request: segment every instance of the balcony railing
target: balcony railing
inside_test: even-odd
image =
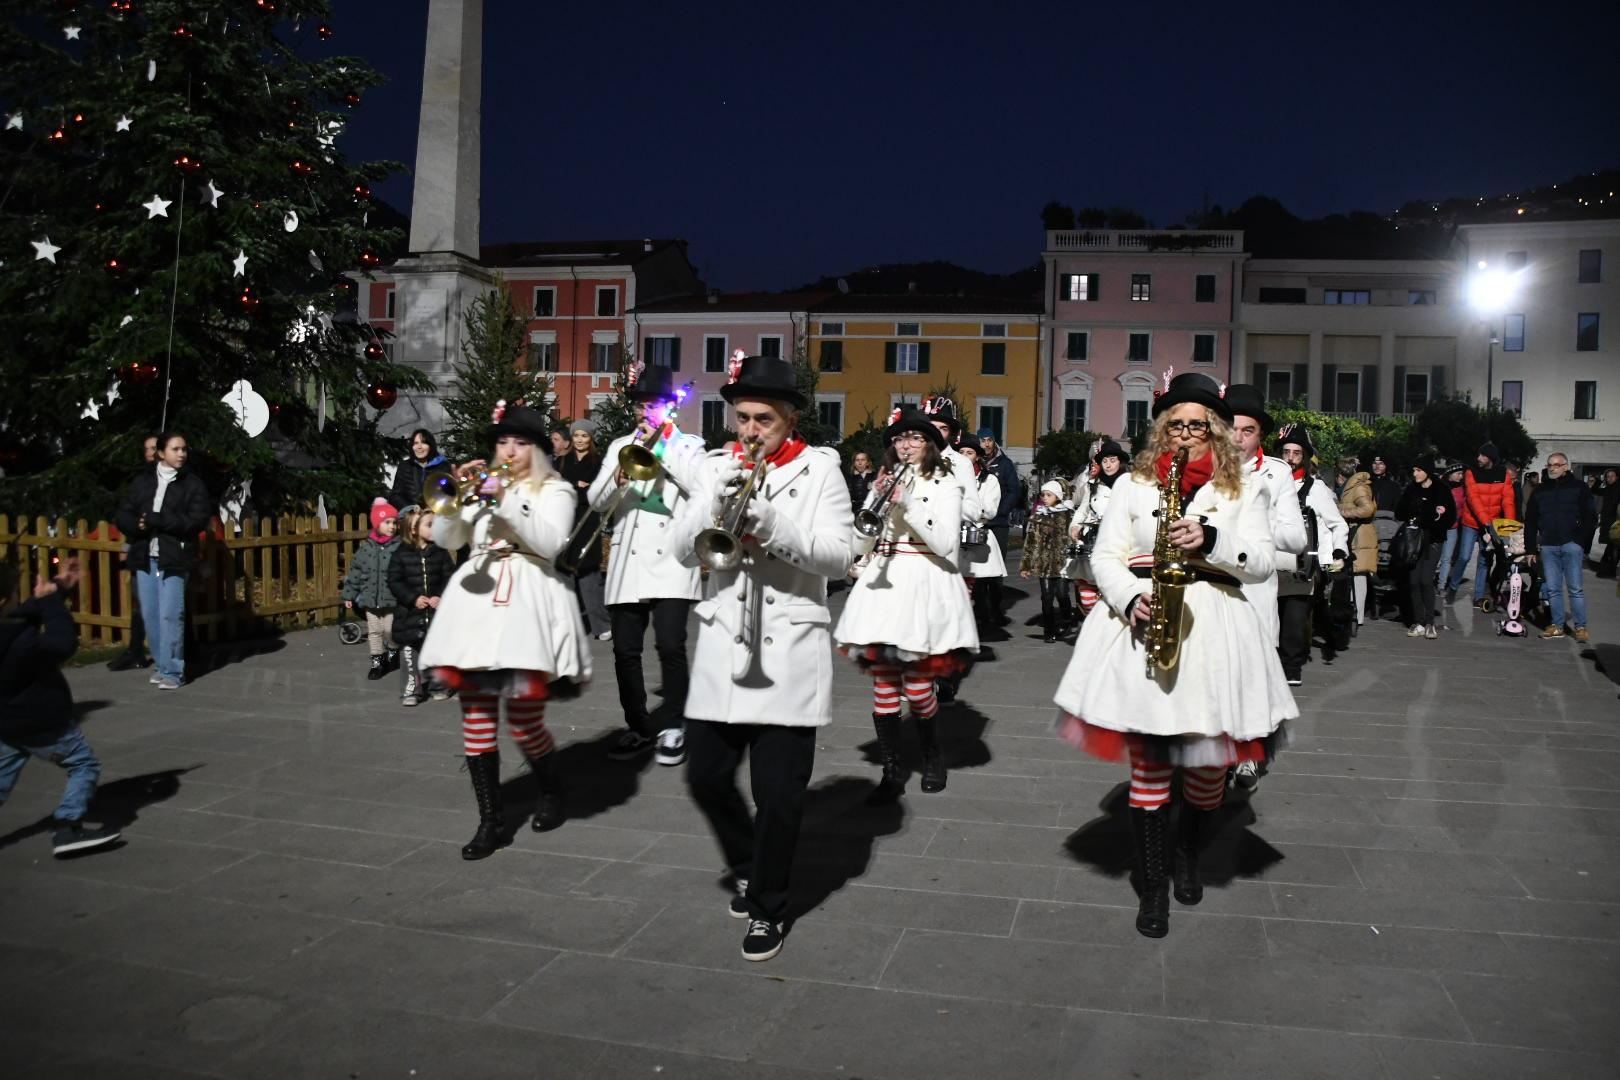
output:
[[[1329,417],[1353,419],[1369,427],[1374,426],[1379,421],[1386,418],[1399,418],[1410,419],[1416,414],[1409,412],[1389,413],[1367,412],[1328,411],[1321,414]]]
[[[1123,251],[1127,252],[1242,251],[1242,230],[1134,230],[1092,229],[1068,231],[1047,231],[1047,249],[1053,251]]]

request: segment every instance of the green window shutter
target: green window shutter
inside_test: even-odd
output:
[[[1309,367],[1308,363],[1295,363],[1293,367],[1293,376],[1291,390],[1293,398],[1302,400],[1308,407],[1309,397]]]
[[[1374,414],[1378,412],[1377,400],[1379,368],[1375,365],[1363,365],[1362,370],[1361,401],[1359,411]]]
[[[918,372],[925,374],[930,372],[930,343],[925,341],[918,344]]]
[[[1094,302],[1100,299],[1100,274],[1094,273],[1089,275],[1088,301]]]
[[[1268,393],[1268,387],[1269,365],[1260,363],[1252,364],[1251,376],[1250,380],[1252,384],[1259,389],[1263,400],[1269,400]]]
[[[1405,411],[1405,381],[1406,367],[1402,365],[1397,365],[1393,367],[1392,414],[1399,414]]]
[[[1323,364],[1322,369],[1321,398],[1323,411],[1330,413],[1340,411],[1340,405],[1337,399],[1336,376],[1336,364]]]
[[[1429,401],[1433,401],[1445,396],[1446,392],[1446,378],[1447,370],[1444,365],[1434,365],[1431,369],[1429,391]]]
[[[898,342],[886,342],[884,348],[884,371],[888,373],[894,373],[897,369],[897,356]]]
[[[671,339],[670,356],[670,370],[678,373],[681,369],[681,340],[679,337]]]
[[[988,375],[1005,375],[1005,351],[1006,347],[1004,343],[982,343],[981,348],[982,353],[981,362],[981,373]]]

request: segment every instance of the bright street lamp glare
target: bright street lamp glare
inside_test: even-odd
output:
[[[1468,294],[1470,305],[1481,313],[1493,313],[1503,310],[1512,300],[1516,284],[1514,276],[1500,270],[1487,270],[1474,274],[1469,281]]]

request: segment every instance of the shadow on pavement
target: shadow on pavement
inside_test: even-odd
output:
[[[937,714],[938,730],[942,753],[948,769],[979,767],[989,763],[993,755],[984,737],[989,721],[988,716],[959,699],[953,703],[940,706]],[[908,786],[920,768],[921,751],[916,732],[916,724],[907,716],[901,724],[902,764],[907,768]],[[855,747],[866,761],[880,768],[881,762],[876,737]]]
[[[573,743],[555,750],[568,821],[587,820],[628,802],[639,791],[640,776],[652,765],[653,755],[650,751],[638,760],[616,761],[606,757],[609,748],[618,738],[622,729],[614,728],[589,741]],[[538,786],[531,772],[526,771],[502,784],[502,797],[509,838],[531,818],[539,799]]]
[[[231,641],[194,645],[188,641],[186,656],[186,671],[187,681],[191,681],[231,665],[241,663],[253,657],[274,653],[286,649],[286,642],[282,636],[276,635]]]
[[[1597,644],[1592,647],[1581,651],[1581,658],[1591,660],[1597,672],[1604,675],[1613,683],[1620,687],[1620,646],[1607,644]]]
[[[902,802],[875,807],[866,805],[865,799],[875,789],[874,781],[839,775],[812,787],[805,793],[804,816],[793,872],[792,896],[789,907],[793,919],[810,913],[853,879],[865,874],[876,838],[899,833],[906,813]]]
[[[1199,862],[1201,875],[1206,885],[1223,885],[1237,878],[1254,878],[1269,866],[1284,859],[1282,854],[1249,829],[1258,818],[1249,804],[1249,794],[1228,791],[1226,802],[1216,814],[1215,828],[1206,836]],[[1065,842],[1064,847],[1075,860],[1111,877],[1124,877],[1134,870],[1134,857],[1128,809],[1128,781],[1113,788],[1099,804],[1102,816],[1081,826]]]
[[[189,767],[165,770],[117,780],[98,786],[89,806],[87,819],[122,832],[138,820],[140,811],[146,807],[173,797],[181,789],[180,776],[203,766],[195,765]],[[0,849],[15,844],[35,835],[52,832],[55,828],[54,817],[47,815],[29,825],[21,827],[0,837]],[[31,766],[35,768],[47,768],[65,777],[65,773],[51,765],[48,759],[36,759]],[[103,847],[95,850],[103,853],[115,848]]]

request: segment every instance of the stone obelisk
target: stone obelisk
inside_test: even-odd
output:
[[[430,0],[409,239],[410,255],[390,267],[396,283],[396,358],[426,373],[443,393],[454,381],[453,364],[459,359],[464,310],[492,280],[478,262],[480,243],[481,120],[483,0]],[[444,418],[436,394],[407,393],[382,420],[386,428],[396,433],[420,426],[439,432]]]

